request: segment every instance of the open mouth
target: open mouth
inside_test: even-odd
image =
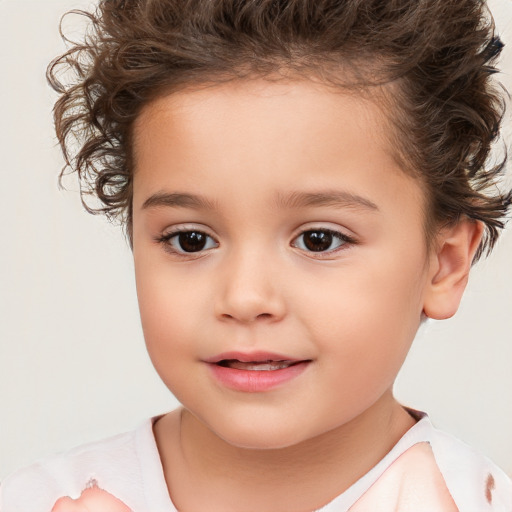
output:
[[[248,362],[240,361],[236,359],[223,359],[214,364],[216,364],[222,367],[241,370],[252,371],[274,371],[290,367],[306,361],[278,360],[250,361]]]
[[[204,361],[209,366],[212,376],[222,386],[240,392],[247,392],[251,393],[264,392],[283,386],[302,375],[313,361],[309,359],[296,359],[284,354],[277,354],[263,351],[250,353],[236,352],[232,351],[216,355]]]

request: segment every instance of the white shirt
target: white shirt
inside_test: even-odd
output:
[[[73,449],[65,453],[45,459],[25,469],[19,470],[7,478],[0,487],[0,512],[50,512],[56,501],[63,496],[78,498],[91,481],[123,502],[134,512],[177,512],[169,495],[153,431],[153,424],[156,418],[147,420],[136,430]],[[396,503],[385,483],[394,480],[387,478],[397,464],[398,459],[418,443],[428,443],[435,459],[435,464],[442,476],[459,512],[512,512],[512,482],[501,469],[460,441],[451,436],[434,428],[426,414],[408,409],[419,421],[408,430],[388,454],[365,475],[320,511],[325,512],[341,512],[365,510],[364,503],[379,503],[379,512],[397,511]],[[428,498],[421,497],[423,506],[428,510]],[[407,471],[414,471],[414,467],[406,467]]]

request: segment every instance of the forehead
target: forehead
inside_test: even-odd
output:
[[[235,80],[220,84],[213,84],[184,89],[158,98],[143,108],[134,125],[134,154],[136,163],[143,148],[152,142],[146,137],[149,128],[179,129],[181,134],[180,143],[198,141],[205,133],[213,135],[224,130],[243,129],[243,134],[247,140],[253,135],[258,136],[261,146],[271,143],[268,139],[275,140],[275,133],[280,132],[282,136],[293,137],[301,136],[311,141],[318,135],[338,131],[340,145],[347,137],[344,128],[348,126],[363,128],[367,137],[378,141],[383,150],[393,154],[391,145],[386,143],[386,135],[390,124],[386,113],[379,108],[379,98],[375,97],[375,101],[370,101],[371,96],[359,94],[347,89],[334,88],[308,79],[288,81],[284,80],[270,81],[263,79]],[[237,143],[231,145],[230,150],[234,152],[243,140],[239,137]]]
[[[305,188],[329,188],[342,177],[347,191],[358,194],[357,188],[365,188],[373,195],[396,196],[396,180],[410,189],[421,205],[423,200],[417,183],[403,172],[394,156],[393,147],[389,140],[390,122],[385,113],[373,99],[351,92],[330,89],[320,84],[305,80],[272,82],[257,79],[248,81],[235,81],[194,90],[188,89],[158,98],[143,109],[134,126],[135,197],[134,206],[149,194],[159,192],[158,188],[198,186],[213,175],[235,194],[243,187],[249,187],[255,192],[259,185],[272,186],[277,195],[300,183]],[[375,181],[374,173],[388,173],[390,179]]]

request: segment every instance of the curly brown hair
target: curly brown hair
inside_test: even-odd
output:
[[[90,23],[84,39],[50,63],[47,74],[50,84],[60,95],[54,110],[56,129],[66,162],[61,178],[69,168],[78,172],[84,205],[90,211],[121,219],[131,237],[133,160],[131,130],[142,108],[157,97],[187,87],[243,78],[266,77],[281,73],[299,77],[314,76],[329,84],[366,90],[376,85],[395,84],[388,109],[394,128],[392,141],[404,169],[422,179],[429,204],[426,226],[427,239],[443,224],[465,217],[483,222],[486,231],[477,256],[493,248],[512,200],[512,192],[499,192],[497,185],[505,167],[505,158],[491,165],[489,156],[492,144],[497,139],[504,110],[504,95],[490,77],[496,72],[495,61],[503,46],[496,34],[484,0],[263,0],[101,0],[95,12],[70,11],[87,17]],[[73,79],[64,85],[59,77],[62,70],[73,73]],[[84,199],[92,194],[101,204],[93,206]],[[335,72],[350,69],[350,82],[346,73]]]

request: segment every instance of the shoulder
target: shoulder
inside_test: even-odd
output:
[[[418,411],[413,411],[415,417],[418,421],[400,440],[384,459],[364,478],[364,485],[360,487],[361,493],[350,508],[350,512],[367,512],[371,510],[402,512],[429,512],[433,510],[445,512],[512,512],[512,483],[509,477],[491,461],[455,437],[435,428],[426,414]]]
[[[441,512],[459,512],[440,471],[436,464],[430,445],[424,441],[410,447],[397,458],[393,462],[378,479],[350,510],[352,512],[366,512],[370,510],[401,512],[430,512],[434,510]]]
[[[461,512],[512,512],[512,482],[501,468],[469,446],[448,433],[432,428],[430,443],[435,461],[449,490]]]
[[[139,445],[137,439],[143,431],[147,431],[151,423],[149,419],[139,429],[75,448],[64,453],[43,459],[28,467],[17,471],[2,481],[0,488],[0,512],[33,512],[50,511],[57,500],[64,496],[79,497],[86,488],[96,484],[119,497],[124,493],[128,482],[140,482]]]
[[[430,512],[434,510],[441,512],[510,512],[512,508],[512,485],[510,479],[493,463],[453,437],[443,433],[443,443],[439,443],[437,439],[417,443],[407,449],[388,466],[386,470],[349,511],[354,512],[366,512],[370,510],[401,512]]]
[[[418,443],[406,451],[395,463],[396,478],[401,482],[397,487],[397,510],[404,510],[426,511],[434,509],[445,512],[458,512],[458,509],[451,495],[443,476],[436,463],[431,447],[428,443]]]

